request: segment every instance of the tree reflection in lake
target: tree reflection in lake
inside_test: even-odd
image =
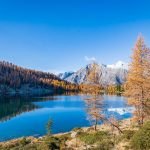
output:
[[[18,97],[10,98],[3,97],[3,99],[1,96],[0,101],[0,120],[1,122],[4,121],[11,119],[11,118],[16,116],[24,112],[28,112],[37,108],[38,108],[37,106],[32,103],[31,98],[30,100],[25,98]]]
[[[8,120],[12,118],[13,117],[15,117],[20,114],[24,112],[28,112],[39,108],[41,107],[37,105],[33,102],[44,101],[46,101],[50,99],[53,100],[54,100],[54,99],[51,95],[50,97],[37,97],[39,98],[27,97],[0,97],[0,121],[3,122]],[[56,97],[55,99],[56,100]]]

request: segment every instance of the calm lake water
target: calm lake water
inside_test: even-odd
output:
[[[85,101],[83,100],[83,96],[77,95],[71,96],[62,95],[60,96],[53,96],[37,98],[24,98],[0,99],[0,141],[2,141],[20,137],[25,136],[41,136],[46,134],[46,130],[45,128],[47,121],[51,118],[53,121],[53,133],[57,133],[69,131],[76,127],[90,126],[90,122],[88,121],[87,116],[85,105]],[[109,116],[113,115],[120,120],[132,117],[132,108],[127,105],[127,101],[124,97],[112,96],[103,96],[105,107],[105,112]]]

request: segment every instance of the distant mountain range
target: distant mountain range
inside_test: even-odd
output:
[[[98,64],[98,65],[100,72],[99,71],[100,77],[100,82],[103,86],[112,85],[119,85],[123,84],[126,80],[126,79],[128,72],[128,64],[124,62],[120,61],[119,61],[115,64],[110,65]],[[69,72],[61,73],[57,76],[60,78],[69,82],[77,84],[86,83],[87,81],[87,74],[92,65],[90,64],[88,64],[88,65],[80,69],[76,72]]]

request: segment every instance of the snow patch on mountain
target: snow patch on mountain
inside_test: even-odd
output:
[[[121,68],[124,69],[128,70],[128,63],[126,63],[122,61],[120,61],[116,62],[116,63],[111,65],[107,65],[108,68],[117,69]]]

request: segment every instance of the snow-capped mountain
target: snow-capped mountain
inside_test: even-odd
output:
[[[98,64],[100,78],[100,82],[103,86],[110,85],[118,85],[123,84],[126,80],[126,79],[128,72],[128,67],[127,63],[124,63],[120,61],[119,60],[116,64],[112,65],[108,65]],[[86,67],[82,68],[76,72],[75,72],[71,74],[68,73],[62,74],[59,75],[60,78],[65,80],[69,82],[79,84],[88,82],[87,81],[87,76],[89,69],[93,66],[90,64],[89,63]]]

